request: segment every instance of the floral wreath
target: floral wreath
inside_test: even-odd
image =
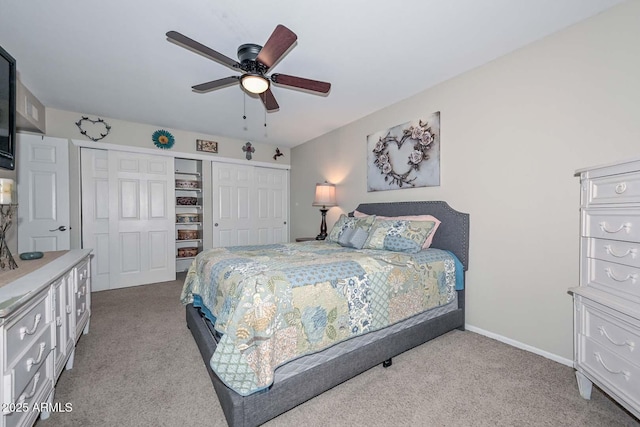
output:
[[[152,139],[156,147],[163,149],[170,149],[174,144],[175,140],[172,134],[165,130],[156,130],[152,135]]]
[[[391,136],[389,131],[385,137],[380,137],[373,150],[375,157],[374,163],[384,176],[384,180],[390,185],[397,184],[400,188],[405,184],[416,186],[413,183],[418,177],[408,178],[413,170],[419,171],[420,165],[423,161],[428,160],[431,156],[426,152],[430,150],[434,141],[434,135],[427,123],[423,123],[420,119],[418,126],[412,126],[408,129],[404,129],[402,137],[399,139],[395,136]],[[391,163],[391,159],[388,148],[389,142],[395,142],[399,150],[407,139],[414,141],[413,150],[409,155],[407,164],[411,167],[408,172],[401,174],[395,172]]]

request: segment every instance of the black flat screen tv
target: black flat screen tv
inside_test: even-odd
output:
[[[9,169],[13,170],[15,166],[16,106],[16,60],[0,46],[0,168]]]

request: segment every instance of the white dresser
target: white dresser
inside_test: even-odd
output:
[[[32,426],[38,417],[47,418],[51,411],[71,411],[73,406],[65,405],[57,406],[52,403],[55,384],[64,367],[72,368],[76,343],[82,333],[88,331],[90,311],[90,269],[89,262],[90,250],[71,250],[39,268],[0,287],[0,369],[2,374],[0,386],[0,401],[2,412],[0,419],[0,427]],[[30,268],[26,262],[21,268]]]
[[[574,296],[574,365],[580,393],[586,399],[590,398],[592,383],[596,385],[636,416],[640,418],[640,159],[579,170],[575,174],[580,176],[581,192],[580,286],[570,289]]]

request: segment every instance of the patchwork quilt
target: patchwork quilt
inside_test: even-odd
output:
[[[431,248],[414,254],[369,249],[359,250],[342,247],[338,243],[313,242],[219,248],[204,251],[196,257],[188,272],[181,296],[182,304],[193,303],[202,310],[222,336],[210,362],[211,368],[226,385],[244,397],[272,385],[276,367],[292,359],[321,350],[353,336],[382,328],[429,309],[449,303],[454,299],[456,288],[461,289],[462,266],[451,252]]]

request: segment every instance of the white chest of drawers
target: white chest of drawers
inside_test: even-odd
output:
[[[581,185],[580,285],[570,289],[574,296],[574,365],[580,393],[586,399],[590,398],[592,383],[596,385],[636,416],[640,418],[640,159],[579,170]]]
[[[51,409],[55,384],[64,367],[72,368],[76,342],[82,333],[88,331],[90,311],[90,279],[89,260],[90,250],[72,250],[38,269],[0,288],[0,405],[0,427],[32,426],[38,417],[47,418]]]

